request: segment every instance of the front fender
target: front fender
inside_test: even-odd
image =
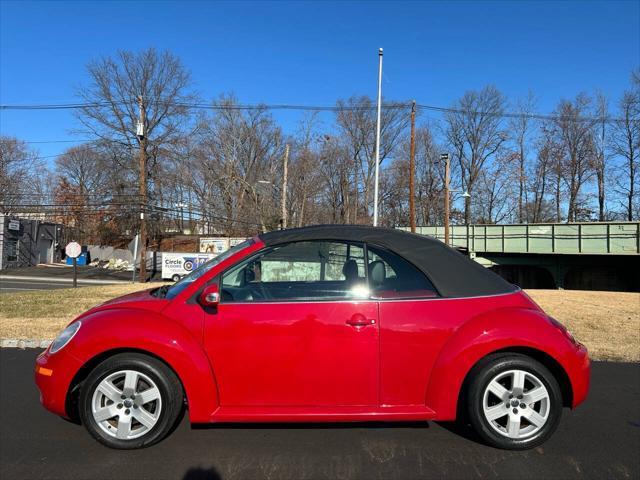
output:
[[[483,313],[471,319],[457,329],[441,350],[432,371],[426,394],[426,405],[435,411],[437,420],[447,421],[456,419],[457,405],[460,390],[467,374],[480,359],[496,351],[517,347],[531,348],[543,352],[552,357],[568,372],[571,364],[576,355],[576,348],[560,330],[550,322],[543,312],[531,309],[518,307],[508,307]],[[574,379],[569,375],[573,386]]]
[[[84,365],[96,357],[112,350],[130,349],[149,353],[161,359],[173,369],[181,381],[188,401],[190,421],[194,423],[210,421],[212,413],[219,405],[216,381],[210,364],[200,342],[183,326],[157,312],[123,308],[118,308],[94,312],[81,318],[82,326],[75,337],[63,351],[78,360],[80,364]]]

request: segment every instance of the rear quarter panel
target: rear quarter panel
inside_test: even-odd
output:
[[[426,396],[426,404],[437,412],[436,419],[441,420],[452,420],[456,418],[458,396],[466,376],[476,363],[484,357],[494,352],[511,348],[531,348],[547,354],[558,362],[570,378],[576,356],[576,347],[572,345],[560,330],[549,322],[546,315],[540,310],[515,306],[501,306],[475,315],[457,329],[445,343],[438,355],[430,376]]]
[[[381,370],[381,405],[424,405],[427,386],[435,364],[443,348],[461,326],[477,315],[500,308],[511,307],[530,307],[531,303],[524,297],[517,294],[499,296],[452,299],[442,298],[418,300],[386,300],[380,302]]]
[[[437,418],[443,420],[455,418],[458,394],[467,373],[478,360],[491,352],[514,346],[537,348],[559,358],[571,352],[565,352],[567,341],[548,321],[544,313],[522,291],[510,294],[475,298],[380,301],[381,373],[380,403],[384,406],[424,405],[436,411]]]

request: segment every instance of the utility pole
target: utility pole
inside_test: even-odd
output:
[[[289,150],[289,144],[286,144],[285,149],[284,161],[283,166],[283,181],[282,188],[281,207],[282,229],[287,229],[287,212],[286,207],[287,185],[288,164]]]
[[[145,212],[147,201],[147,186],[146,173],[147,157],[146,153],[147,143],[147,139],[145,129],[146,123],[145,112],[142,95],[138,95],[139,113],[139,121],[137,131],[140,149],[139,158],[140,165],[139,180],[140,210],[140,257],[141,255],[139,280],[142,284],[146,282],[146,246],[147,238]],[[134,260],[134,270],[135,268],[135,258]]]
[[[444,226],[445,244],[448,245],[450,244],[449,237],[449,233],[450,223],[449,219],[450,215],[450,157],[448,153],[443,153],[445,154],[441,154],[440,159],[445,162],[445,174],[444,197]]]
[[[415,234],[416,228],[415,201],[415,127],[416,105],[415,100],[412,102],[411,115],[410,151],[409,178],[409,208],[411,232]]]
[[[381,115],[381,89],[382,75],[383,53],[383,49],[379,47],[379,66],[378,85],[377,108],[376,146],[375,153],[375,173],[374,196],[373,226],[377,226],[378,222],[378,214],[379,166],[380,147]]]

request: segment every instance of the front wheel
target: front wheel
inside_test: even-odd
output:
[[[472,371],[467,407],[470,422],[478,434],[489,444],[499,448],[517,450],[532,448],[545,442],[556,429],[562,414],[562,398],[557,381],[548,369],[539,362],[527,356],[518,354],[497,354],[486,359]]]
[[[159,360],[140,354],[127,353],[114,355],[97,366],[83,383],[80,394],[79,411],[82,422],[91,435],[102,443],[112,448],[125,449],[139,448],[151,445],[163,439],[175,425],[182,411],[183,401],[182,387],[174,372]]]

